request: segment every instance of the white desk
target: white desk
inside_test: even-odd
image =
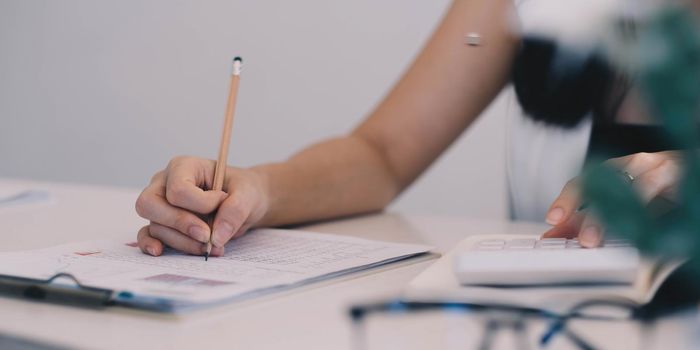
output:
[[[264,298],[184,315],[167,315],[117,308],[98,311],[0,298],[0,334],[23,337],[69,347],[97,349],[145,348],[150,349],[203,349],[215,347],[246,349],[351,349],[351,325],[347,316],[347,307],[356,302],[387,298],[398,294],[403,286],[432,262],[420,260],[272,295]],[[0,180],[0,186],[27,186],[46,189],[52,193],[53,203],[14,207],[0,207],[0,251],[22,250],[99,237],[134,239],[137,231],[145,222],[134,213],[133,205],[139,191],[126,189]],[[437,247],[436,252],[444,252],[467,235],[510,232],[525,233],[541,232],[546,226],[532,224],[482,221],[470,219],[420,216],[387,213],[311,225],[306,230],[394,241],[427,243]],[[401,327],[374,334],[370,345],[386,348],[390,346],[421,349],[436,342],[433,338],[443,336],[442,322],[431,323],[435,329],[415,329],[416,325],[407,320]],[[584,327],[587,338],[606,348],[640,348],[639,329],[633,324],[610,325],[593,323]],[[657,336],[645,341],[652,341],[650,348],[681,348],[689,346],[690,332],[700,329],[696,314],[687,314],[662,322],[657,327],[657,333],[665,335],[663,343]],[[458,342],[468,342],[455,348],[470,348],[469,344],[476,344],[482,334],[479,325],[475,320],[460,332]],[[531,338],[536,339],[545,324],[532,324]],[[555,342],[553,348],[569,347],[568,342]],[[511,348],[506,338],[498,348]]]

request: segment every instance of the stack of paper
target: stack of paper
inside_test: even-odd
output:
[[[263,229],[254,231],[227,244],[225,256],[212,258],[206,261],[200,256],[185,255],[174,251],[167,251],[160,257],[145,256],[133,243],[113,241],[98,241],[70,244],[44,249],[0,254],[0,274],[40,279],[46,279],[60,272],[69,273],[76,277],[83,285],[114,290],[113,297],[116,303],[168,311],[174,311],[203,306],[255,296],[282,288],[287,288],[383,264],[427,252],[432,248],[422,245],[402,244],[291,230]]]

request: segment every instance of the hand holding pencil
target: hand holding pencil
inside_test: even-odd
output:
[[[227,168],[226,164],[233,122],[242,63],[241,58],[236,57],[233,61],[229,92],[217,161],[213,161],[192,157],[177,157],[170,161],[166,169],[156,174],[136,202],[136,209],[139,215],[149,220],[149,224],[141,229],[138,234],[139,247],[146,253],[155,256],[161,255],[165,245],[194,255],[215,256],[223,255],[223,247],[229,240],[242,234],[262,217],[266,209],[267,200],[262,192],[260,175],[253,170],[247,169]]]

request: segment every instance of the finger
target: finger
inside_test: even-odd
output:
[[[155,223],[151,223],[149,230],[151,237],[158,239],[164,244],[179,251],[194,255],[200,255],[205,254],[206,246],[202,243],[184,235],[181,233],[169,227]],[[211,255],[216,256],[223,254],[223,249],[219,248],[212,248]]]
[[[188,157],[181,157],[173,159],[168,167],[166,186],[166,197],[169,203],[176,206],[202,214],[207,214],[213,212],[220,204],[222,200],[226,197],[226,193],[222,191],[204,190],[201,187],[210,188],[215,164],[213,161],[206,160]]]
[[[138,215],[144,218],[147,218],[142,215],[144,211],[144,206],[148,205],[148,200],[143,197],[158,196],[164,196],[165,192],[165,171],[161,171],[154,174],[149,184],[140,194],[135,203],[135,209]]]
[[[580,204],[580,193],[577,179],[573,179],[566,183],[566,184],[557,198],[553,202],[547,212],[546,218],[546,222],[552,225],[557,225],[566,222],[576,211]]]
[[[241,236],[242,236],[250,229],[251,225],[250,223],[246,223],[232,236],[231,240],[235,239]]]
[[[150,236],[149,229],[148,225],[141,228],[138,233],[137,236],[138,247],[145,253],[154,256],[158,256],[162,254],[163,250],[163,245],[161,241]]]
[[[191,212],[172,206],[163,196],[165,178],[158,178],[142,192],[136,202],[136,211],[140,216],[153,222],[173,228],[200,242],[207,242],[210,235],[210,230],[208,225],[201,219]]]
[[[585,215],[582,213],[574,213],[564,222],[551,228],[542,235],[542,238],[573,238],[577,237],[579,231]]]
[[[640,193],[644,202],[647,203],[657,196],[670,191],[677,183],[680,173],[680,169],[677,163],[667,159],[658,164],[658,166],[648,171],[641,174],[635,178],[634,184]]]
[[[221,205],[215,217],[213,225],[212,244],[217,247],[223,247],[241,228],[245,224],[249,215],[249,211],[240,196],[233,193],[227,197]]]
[[[602,242],[604,234],[604,230],[597,220],[590,215],[586,215],[586,217],[581,224],[581,228],[578,234],[579,243],[582,247],[589,248],[594,248],[600,246]]]
[[[637,153],[623,157],[613,158],[606,161],[607,164],[612,165],[619,169],[627,172],[635,178],[644,173],[656,167],[667,158],[659,153],[647,153],[643,152],[641,153]]]

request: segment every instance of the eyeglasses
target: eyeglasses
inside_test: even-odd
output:
[[[423,323],[416,327],[400,331],[396,334],[390,334],[391,339],[405,338],[415,332],[420,332],[425,336],[433,335],[440,326],[435,325],[437,318],[425,317],[430,313],[437,313],[448,318],[461,318],[465,321],[470,318],[470,322],[453,322],[465,328],[446,327],[456,334],[465,333],[468,329],[472,332],[480,327],[473,327],[474,322],[481,324],[477,348],[485,350],[492,348],[498,335],[504,332],[509,332],[514,335],[515,349],[531,349],[533,332],[529,326],[533,319],[545,323],[544,331],[536,333],[535,341],[541,347],[546,347],[557,337],[563,338],[576,348],[584,350],[596,348],[590,340],[580,334],[578,330],[570,324],[580,322],[606,322],[607,327],[617,321],[643,321],[637,324],[643,325],[652,319],[638,305],[620,300],[589,300],[575,305],[564,313],[557,313],[540,309],[503,305],[491,305],[444,302],[414,302],[395,300],[353,306],[349,311],[353,324],[353,340],[355,350],[368,349],[368,322],[370,316],[390,318],[394,321],[404,321],[409,317],[419,318],[424,317]],[[452,334],[442,339],[451,345],[456,343],[469,341],[466,336],[461,338]],[[388,327],[385,321],[383,333],[395,331],[394,327]],[[387,347],[400,347],[383,344],[382,348]]]

